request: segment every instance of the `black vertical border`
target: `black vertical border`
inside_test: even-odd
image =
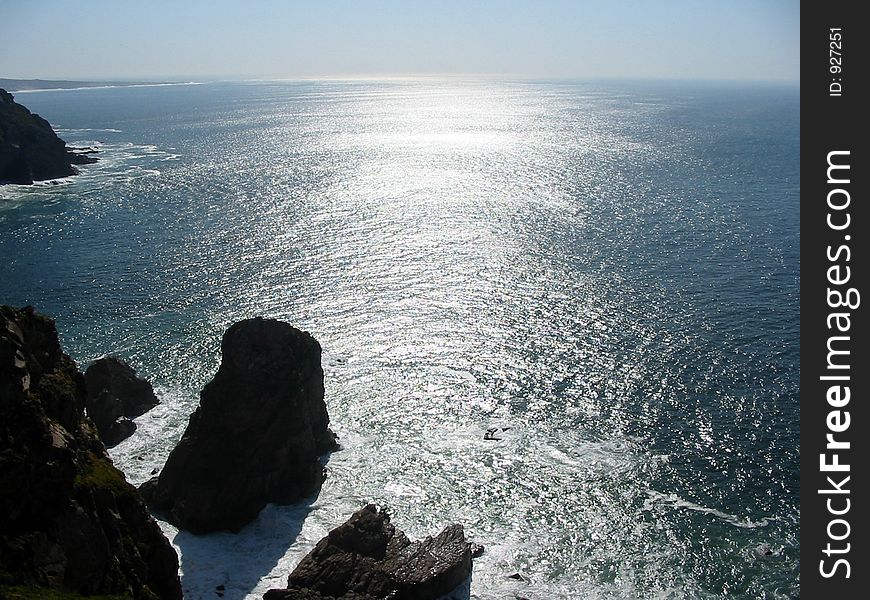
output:
[[[870,102],[865,92],[868,66],[866,37],[870,34],[870,24],[858,15],[859,2],[804,2],[801,8],[801,283],[801,376],[801,448],[801,594],[804,598],[849,600],[868,597],[870,586],[870,538],[866,525],[870,504],[866,490],[870,490],[868,463],[868,381],[870,369],[866,312],[870,297],[865,295],[868,268],[867,238],[870,233],[867,210],[866,181],[868,174],[865,140],[870,129]],[[828,313],[850,311],[851,325],[849,336],[850,388],[851,402],[840,410],[850,411],[850,428],[835,437],[850,442],[851,448],[839,452],[840,462],[850,464],[848,488],[849,512],[839,517],[829,514],[826,500],[833,497],[834,509],[843,507],[846,495],[822,494],[818,491],[831,487],[825,478],[830,475],[839,482],[844,474],[820,472],[820,454],[825,451],[829,405],[825,395],[831,383],[819,379],[827,373],[828,337],[839,333],[828,330]],[[828,268],[834,264],[827,258],[828,246],[835,250],[844,243],[850,247],[852,260],[838,262],[851,268],[851,280],[839,288],[856,287],[862,294],[860,306],[854,310],[829,308],[827,300]],[[847,187],[851,200],[848,210],[852,223],[847,231],[834,231],[827,226],[827,194],[834,188]],[[849,150],[850,182],[847,186],[827,184],[828,152]],[[831,73],[831,28],[839,28],[842,35],[842,73]],[[849,521],[849,537],[840,541],[828,540],[828,524],[837,517]],[[845,558],[850,564],[850,578],[846,578],[843,564],[830,579],[819,572],[822,559],[829,570],[837,558]],[[828,542],[835,548],[850,544],[848,553],[824,555]],[[841,96],[831,96],[831,83],[842,84]],[[831,530],[839,537],[846,527],[840,522]]]

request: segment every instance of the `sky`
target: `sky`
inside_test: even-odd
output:
[[[395,76],[444,74],[552,78],[653,78],[799,81],[799,0],[213,0],[0,0],[0,77],[93,80],[164,80]]]

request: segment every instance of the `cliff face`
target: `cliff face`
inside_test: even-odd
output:
[[[85,381],[72,360],[62,352],[53,321],[27,308],[20,310],[5,306],[0,307],[0,597],[55,597],[39,590],[43,588],[85,595],[106,595],[137,599],[181,599],[177,556],[146,508],[137,492],[111,463],[91,421],[84,417]]]
[[[323,468],[317,456],[336,448],[334,436],[328,428],[329,420],[325,403],[320,345],[311,335],[280,321],[256,318],[238,322],[227,329],[222,341],[222,363],[215,377],[201,392],[201,401],[179,443],[173,449],[160,475],[139,488],[151,507],[164,512],[171,522],[194,533],[203,533],[222,529],[236,531],[255,518],[267,503],[292,503],[316,491],[324,479]]]
[[[73,165],[95,162],[95,158],[75,152],[67,148],[65,142],[57,136],[47,121],[14,101],[14,96],[0,88],[0,183],[31,184],[36,181],[69,176],[79,173]]]

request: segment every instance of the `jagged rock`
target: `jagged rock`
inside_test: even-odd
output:
[[[200,405],[191,416],[188,427],[158,476],[143,484],[140,489],[147,502],[177,526],[195,533],[223,530],[236,531],[255,518],[267,503],[292,503],[318,490],[325,477],[319,456],[336,448],[335,437],[328,428],[329,420],[325,403],[320,345],[311,335],[277,320],[254,318],[236,323],[227,330],[222,339],[222,363],[213,380],[202,389]]]
[[[115,595],[145,600],[181,598],[177,556],[148,511],[138,493],[113,466],[90,420],[84,417],[85,382],[72,360],[62,352],[53,321],[34,312],[32,308],[16,309],[6,306],[0,307],[0,533],[0,591],[13,589],[30,597],[56,597],[42,588],[84,595]]]
[[[68,148],[63,140],[58,137],[46,120],[14,101],[14,97],[5,90],[0,89],[0,183],[31,184],[35,181],[58,178],[77,174],[74,164],[95,163],[97,159],[88,154]]]
[[[472,568],[472,544],[466,541],[462,525],[451,525],[436,536],[413,542],[391,524],[387,513],[373,505],[368,505],[352,515],[347,522],[333,530],[302,560],[288,578],[288,588],[283,590],[269,590],[263,597],[270,600],[433,600],[454,590],[470,576]]]
[[[102,431],[98,430],[98,434],[106,447],[111,448],[115,446],[125,439],[132,435],[136,431],[137,427],[135,423],[130,419],[122,416],[112,422]]]
[[[91,364],[85,372],[85,379],[87,390],[86,412],[94,422],[102,440],[109,447],[116,445],[135,431],[136,426],[130,419],[140,416],[158,404],[158,400],[150,383],[136,375],[136,371],[118,357],[104,357]]]
[[[311,589],[273,589],[266,592],[263,596],[264,600],[334,600],[336,597],[329,596],[325,596]],[[378,600],[368,595],[349,592],[341,596],[339,600]]]

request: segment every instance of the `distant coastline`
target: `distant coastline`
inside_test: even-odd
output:
[[[198,83],[191,81],[182,82],[176,81],[154,81],[150,82],[140,81],[114,81],[110,82],[66,80],[20,79],[0,78],[0,87],[10,92],[29,92],[53,90],[71,90],[93,88],[128,87],[142,87],[176,85],[189,85]]]

